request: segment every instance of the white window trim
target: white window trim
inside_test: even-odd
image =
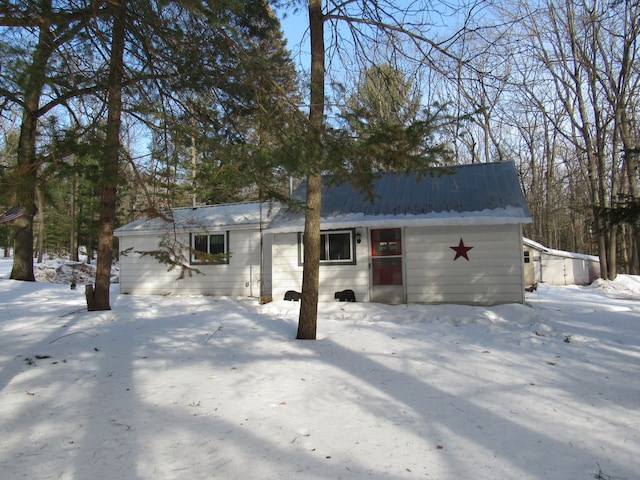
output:
[[[190,258],[189,260],[191,265],[224,265],[229,264],[229,230],[224,232],[208,232],[204,233],[194,232],[190,233]],[[197,260],[195,257],[195,238],[198,236],[207,236],[207,249],[210,245],[210,241],[209,237],[214,236],[219,236],[223,236],[224,244],[224,253],[226,256],[226,261],[210,262]]]
[[[356,265],[355,227],[354,229],[328,230],[324,230],[320,232],[321,236],[327,235],[327,240],[325,240],[326,255],[328,258],[328,247],[329,249],[328,235],[335,234],[349,234],[350,259],[328,260],[320,260],[320,265]],[[302,266],[304,262],[304,255],[303,234],[298,232],[298,260],[299,266]]]

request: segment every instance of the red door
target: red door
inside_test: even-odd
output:
[[[371,229],[371,257],[372,301],[383,303],[405,303],[403,280],[402,231],[399,227],[389,229]]]

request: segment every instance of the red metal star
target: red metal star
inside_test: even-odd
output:
[[[469,260],[467,253],[467,252],[473,248],[474,247],[469,247],[464,245],[463,239],[461,238],[459,243],[458,246],[452,246],[448,247],[450,248],[456,252],[456,254],[454,258],[454,261],[461,257],[465,258],[468,262]]]

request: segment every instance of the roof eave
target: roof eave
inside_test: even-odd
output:
[[[476,225],[509,225],[528,224],[532,223],[532,217],[492,216],[465,216],[466,217],[430,218],[408,219],[404,217],[379,218],[373,217],[356,220],[321,219],[321,229],[329,230],[334,229],[361,228],[389,228],[412,227],[424,227]],[[301,221],[293,221],[286,224],[266,228],[265,232],[274,234],[299,232],[304,230],[304,219]]]
[[[118,237],[133,236],[137,235],[154,234],[170,232],[185,233],[191,233],[200,231],[207,232],[222,230],[231,230],[235,231],[242,230],[258,230],[260,227],[260,223],[248,223],[246,224],[228,224],[206,225],[176,225],[175,228],[169,224],[160,227],[148,228],[125,229],[121,230],[116,229],[114,232],[114,236]],[[263,222],[263,229],[266,229],[267,222]]]

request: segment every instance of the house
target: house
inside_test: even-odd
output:
[[[337,291],[352,290],[357,301],[390,303],[433,303],[492,304],[524,302],[524,281],[522,224],[532,222],[513,162],[443,167],[423,176],[388,173],[380,175],[373,183],[374,202],[347,183],[324,186],[321,215],[321,255],[319,301],[333,301]],[[301,291],[304,252],[302,241],[304,210],[257,203],[243,203],[173,209],[175,224],[156,218],[145,218],[116,229],[122,254],[120,263],[121,293],[173,294],[202,294],[283,298],[288,290]],[[169,247],[181,253],[185,264],[204,273],[178,279],[180,270],[172,270],[152,256],[143,253]],[[304,202],[306,187],[303,182],[293,196]]]
[[[387,173],[377,178],[373,183],[374,203],[347,183],[324,186],[321,214],[321,255],[319,301],[332,301],[337,291],[353,290],[357,301],[390,303],[433,303],[492,304],[524,302],[522,224],[531,223],[531,216],[519,183],[518,175],[512,162],[444,167],[424,176]],[[272,235],[272,272],[273,298],[280,299],[289,290],[300,291],[304,258],[302,239],[305,212],[282,208],[265,230]],[[293,196],[304,200],[306,186],[303,182]]]
[[[127,294],[206,294],[226,296],[268,297],[270,285],[264,272],[271,272],[271,237],[263,234],[264,227],[279,210],[279,205],[269,203],[249,202],[231,204],[177,208],[170,211],[173,221],[160,217],[145,217],[118,228],[115,233],[119,240],[120,262],[120,292]],[[170,269],[168,265],[158,260],[158,253],[182,256],[180,260],[191,272],[176,268]]]
[[[530,239],[523,238],[525,285],[531,285],[535,283],[544,283],[552,285],[588,285],[600,277],[600,263],[598,257],[590,255],[551,249]]]

